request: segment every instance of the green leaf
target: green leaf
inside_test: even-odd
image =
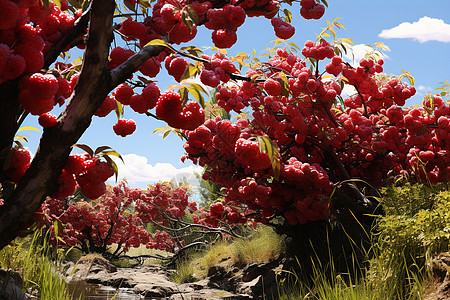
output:
[[[57,7],[61,9],[61,1],[59,0],[52,0],[52,1]]]
[[[135,4],[130,3],[132,2],[127,1],[123,1],[124,5],[130,10],[134,12],[136,12],[136,8]]]
[[[169,45],[167,45],[165,41],[160,39],[154,39],[152,40],[145,45],[144,47],[151,46],[151,45],[162,46],[169,47]],[[125,2],[127,2],[126,0]]]
[[[292,21],[292,14],[288,9],[284,9],[284,11],[283,11],[285,15],[285,20],[287,23],[291,23]]]
[[[71,147],[77,147],[85,151],[86,152],[92,157],[94,156],[94,152],[88,145],[82,144],[76,144]]]
[[[407,77],[407,78],[412,86],[415,84],[415,80],[413,76],[412,76],[410,72],[404,71],[406,70],[401,69],[401,71],[404,73],[398,77],[400,78],[401,77]]]
[[[105,156],[110,156],[110,155],[118,157],[124,164],[124,161],[121,155],[115,150],[111,150],[109,151],[103,151],[102,155],[103,154]]]
[[[179,50],[183,52],[188,52],[188,53],[197,57],[204,53],[200,48],[193,46],[189,46],[187,47],[183,47]]]
[[[48,8],[49,6],[49,0],[41,0],[41,2],[45,8]]]
[[[189,78],[196,75],[198,71],[198,68],[191,64],[188,64],[185,69],[183,74],[180,80],[180,82]]]
[[[149,82],[153,82],[152,81],[147,79],[147,78],[137,75],[137,78],[144,84],[148,84]]]
[[[87,10],[91,2],[91,0],[84,0],[82,6],[82,10],[83,12]]]
[[[200,84],[192,83],[188,84],[186,87],[189,92],[199,103],[202,107],[203,108],[205,108],[205,103],[204,98],[201,93],[201,92],[207,93],[204,89]]]
[[[63,226],[60,220],[56,219],[55,219],[53,223],[54,227],[54,229],[55,237],[59,238],[59,233],[60,233],[63,227]]]
[[[24,126],[18,129],[20,130],[16,131],[19,132],[25,130],[32,130],[40,132],[40,130],[32,126]]]
[[[184,86],[180,88],[179,91],[178,91],[181,97],[182,101],[182,106],[183,108],[186,103],[187,103],[188,97],[188,91],[186,86]]]
[[[74,0],[67,0],[71,6],[72,6],[77,9],[81,9],[82,8],[81,3],[78,2],[80,1]]]
[[[274,178],[278,181],[280,177],[281,163],[281,157],[277,146],[270,138],[263,136],[258,136],[257,139],[259,146],[260,152],[263,153],[267,153],[272,165],[272,169],[274,173]]]
[[[112,149],[111,147],[107,146],[99,146],[101,147],[97,147],[94,153],[95,155],[100,153],[104,151],[104,150],[111,149]]]
[[[116,106],[115,111],[118,119],[120,119],[122,117],[123,113],[123,106],[120,102],[116,100]]]
[[[292,42],[289,42],[288,45],[298,50],[301,50],[299,46]]]
[[[328,31],[332,33],[334,40],[336,39],[336,33],[334,29],[330,28]]]
[[[115,176],[115,180],[117,183],[118,177],[118,167],[116,163],[107,155],[102,156],[104,157],[107,162],[114,171]],[[122,160],[123,163],[123,159],[120,157]]]
[[[21,138],[20,137],[16,139],[15,138],[14,143],[20,148],[24,148],[23,142],[24,143],[28,142],[27,139]]]
[[[184,24],[188,27],[191,32],[192,32],[194,23],[196,25],[197,25],[199,21],[199,18],[197,13],[196,10],[189,5],[187,5],[182,9],[181,16],[182,20]]]

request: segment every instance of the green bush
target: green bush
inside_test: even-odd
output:
[[[432,256],[449,250],[450,228],[450,193],[446,185],[441,185],[430,188],[421,184],[405,184],[401,186],[391,186],[382,190],[383,198],[379,199],[386,214],[378,217],[371,235],[372,239],[372,245],[370,249],[365,250],[368,263],[364,270],[362,278],[357,276],[355,269],[362,267],[352,264],[351,258],[347,273],[340,273],[333,268],[333,261],[319,262],[314,263],[314,275],[312,283],[307,284],[294,274],[289,281],[279,281],[279,295],[281,300],[296,299],[356,299],[395,299],[408,300],[423,299],[425,287],[430,279],[427,268],[427,264]],[[353,257],[356,253],[346,253],[347,257]],[[328,251],[333,251],[331,246]]]

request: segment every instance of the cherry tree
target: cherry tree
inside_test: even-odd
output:
[[[284,20],[277,17],[283,4],[292,2],[271,0],[259,1],[150,1],[146,0],[118,2],[111,0],[102,1],[54,0],[22,0],[18,1],[2,0],[0,4],[0,77],[1,105],[7,111],[0,120],[0,156],[2,191],[2,204],[0,208],[0,247],[7,245],[25,225],[47,196],[54,195],[61,197],[68,195],[79,184],[93,199],[106,190],[103,179],[109,175],[114,167],[107,158],[109,154],[83,157],[81,168],[74,170],[66,164],[81,157],[68,160],[72,147],[90,125],[94,115],[105,116],[113,110],[117,111],[119,119],[113,130],[119,135],[124,136],[133,133],[135,126],[134,120],[122,118],[123,105],[129,105],[135,112],[155,116],[147,110],[156,109],[156,117],[179,129],[193,130],[204,122],[204,113],[198,102],[187,102],[187,92],[182,90],[166,92],[160,95],[159,88],[150,81],[160,71],[163,60],[168,73],[179,81],[195,73],[188,63],[182,59],[177,51],[168,45],[177,45],[190,41],[202,25],[211,30],[213,43],[220,48],[231,47],[236,41],[236,31],[245,21],[247,17],[264,17],[271,20],[277,35],[282,38],[289,38],[295,31],[290,24],[287,10]],[[37,151],[33,157],[27,149],[13,143],[24,119],[39,115],[39,122],[44,129]],[[313,0],[302,0],[300,13],[305,18],[320,18],[324,12],[324,6]],[[232,65],[225,63],[223,68],[206,69],[202,77],[210,77],[210,81],[220,79],[236,78]],[[82,62],[64,63],[58,58],[74,47],[84,50]],[[129,43],[124,47],[112,45],[114,39],[121,39]],[[87,175],[92,167],[91,173],[102,175],[102,179],[91,183],[93,176]],[[56,105],[64,107],[58,117],[51,113]],[[125,18],[115,23],[114,15],[116,11]],[[139,93],[135,87],[143,88]]]
[[[16,236],[47,197],[62,199],[72,194],[78,185],[86,196],[96,200],[106,192],[105,181],[117,171],[110,155],[119,155],[109,148],[101,147],[86,154],[70,153],[95,116],[103,117],[115,111],[119,117],[113,132],[124,137],[134,132],[137,123],[123,117],[124,108],[162,120],[185,140],[186,158],[206,168],[203,177],[223,186],[225,190],[224,202],[214,203],[204,217],[206,223],[215,225],[219,222],[243,223],[249,220],[270,223],[280,218],[289,226],[337,217],[372,213],[375,205],[370,198],[378,188],[401,176],[411,180],[422,180],[432,184],[449,180],[450,105],[439,95],[428,95],[419,108],[402,108],[415,93],[413,78],[409,73],[389,76],[383,73],[384,62],[375,50],[355,65],[345,62],[342,57],[352,40],[337,38],[335,30],[343,26],[334,20],[314,39],[299,46],[285,41],[293,36],[295,29],[290,23],[293,15],[284,6],[298,4],[288,0],[216,0],[102,1],[52,0],[0,0],[0,79],[1,103],[8,111],[0,120],[0,159],[3,202],[0,208],[0,247],[4,247]],[[276,47],[269,50],[267,61],[253,60],[243,53],[229,58],[223,50],[207,56],[196,46],[181,46],[192,40],[199,30],[212,30],[212,43],[219,49],[232,47],[237,41],[237,31],[250,16],[269,20],[278,39]],[[37,116],[44,132],[35,156],[14,140],[24,119]],[[184,80],[197,75],[203,84],[217,89],[216,98],[219,107],[240,116],[234,123],[215,114],[214,107],[206,110],[203,86]],[[320,19],[324,13],[326,1],[301,0],[297,8],[304,19]],[[152,79],[163,69],[181,84],[163,92]],[[59,58],[75,46],[83,51],[83,60],[65,63]],[[352,87],[355,92],[349,97],[341,96],[344,86]],[[52,113],[58,104],[63,109],[59,117]],[[371,183],[369,188],[362,189],[357,180]]]

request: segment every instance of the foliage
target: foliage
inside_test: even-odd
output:
[[[199,206],[201,208],[205,208],[207,209],[210,205],[219,200],[224,196],[221,192],[221,186],[212,182],[208,180],[203,179],[201,174],[197,173],[195,175],[198,180],[199,180],[198,193],[200,197],[200,201]]]
[[[128,251],[130,247],[138,247],[142,244],[148,247],[173,252],[182,247],[180,241],[172,239],[168,232],[156,230],[153,234],[145,230],[144,225],[150,223],[164,228],[172,226],[166,216],[177,219],[185,215],[188,210],[196,211],[196,204],[188,201],[188,191],[186,186],[175,186],[168,182],[149,186],[147,190],[131,189],[123,181],[115,187],[109,187],[106,194],[96,201],[80,201],[68,202],[50,198],[44,202],[43,209],[53,234],[50,241],[62,247],[74,247],[86,253],[96,252],[108,255],[107,251],[113,243],[116,247],[109,258],[115,258]]]
[[[296,299],[307,297],[314,299],[423,299],[428,283],[432,280],[429,276],[429,263],[431,258],[442,252],[448,252],[449,238],[447,231],[450,225],[449,213],[450,197],[448,189],[445,185],[439,185],[432,189],[422,184],[406,184],[398,186],[391,185],[382,190],[383,196],[382,202],[386,215],[378,217],[375,228],[371,234],[373,241],[372,247],[366,250],[366,258],[370,264],[360,265],[354,260],[350,260],[347,272],[340,272],[334,268],[333,260],[315,262],[313,281],[308,283],[301,278],[301,273],[295,274],[288,279],[279,281],[279,288],[280,299]],[[361,268],[365,269],[362,277],[355,271]],[[357,253],[346,253],[350,257]],[[335,250],[330,248],[330,252]]]
[[[387,212],[386,216],[381,218],[377,223],[376,231],[379,232],[376,236],[373,250],[377,259],[371,261],[369,278],[379,283],[383,281],[392,286],[392,290],[396,292],[391,297],[403,297],[412,291],[417,277],[423,281],[427,279],[427,264],[433,255],[449,251],[449,240],[450,236],[448,230],[450,226],[450,194],[448,187],[441,185],[431,189],[419,184],[400,187],[390,187],[386,189],[386,197],[389,201],[384,201]],[[410,202],[414,205],[408,205],[404,202]]]

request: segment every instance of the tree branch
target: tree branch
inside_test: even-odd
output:
[[[44,64],[43,68],[48,69],[53,62],[57,59],[61,52],[77,38],[80,34],[84,33],[88,25],[90,13],[91,9],[87,9],[75,22],[74,25],[64,36],[60,38],[46,54],[44,58]]]

